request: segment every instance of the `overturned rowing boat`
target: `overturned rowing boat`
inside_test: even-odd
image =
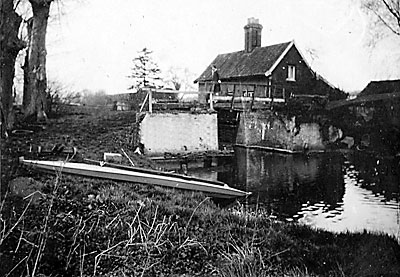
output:
[[[48,172],[61,171],[62,173],[69,174],[122,181],[145,184],[150,184],[173,188],[197,191],[203,192],[208,195],[219,198],[229,198],[248,196],[251,193],[232,188],[224,183],[170,173],[131,167],[127,167],[119,168],[104,166],[82,163],[78,163],[59,161],[26,160],[21,156],[20,162],[37,170]]]

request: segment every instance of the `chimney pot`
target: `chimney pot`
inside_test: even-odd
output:
[[[248,19],[248,24],[259,24],[259,19],[257,19],[253,17],[249,18]]]

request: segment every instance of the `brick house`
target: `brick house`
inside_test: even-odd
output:
[[[337,99],[346,98],[345,94],[330,84],[323,78],[313,71],[293,41],[262,47],[261,46],[261,36],[262,26],[257,19],[250,18],[247,25],[244,27],[245,33],[245,46],[244,50],[225,54],[219,54],[195,81],[198,85],[199,91],[210,91],[212,86],[212,75],[211,68],[213,64],[217,67],[221,81],[221,95],[223,96],[271,98],[285,100],[292,97],[307,97],[314,96],[325,97],[329,99]]]

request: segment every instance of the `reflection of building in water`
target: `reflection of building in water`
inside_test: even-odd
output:
[[[254,196],[250,200],[250,202],[258,201],[258,204],[269,209],[273,209],[275,213],[288,217],[295,215],[301,208],[302,204],[307,203],[317,203],[321,202],[329,204],[329,208],[334,209],[341,202],[344,194],[344,186],[341,157],[338,155],[285,155],[239,148],[236,151],[237,184],[241,184],[247,191],[252,191]]]
[[[325,153],[308,156],[304,155],[285,155],[236,147],[234,162],[229,166],[219,167],[220,171],[213,170],[209,175],[202,175],[207,178],[214,178],[217,171],[218,180],[223,181],[235,187],[252,191],[253,195],[247,199],[246,207],[250,209],[258,208],[263,212],[268,214],[272,213],[281,219],[294,220],[308,225],[333,231],[358,230],[364,229],[378,231],[396,235],[400,227],[398,223],[398,209],[400,192],[399,181],[400,169],[399,165],[400,159],[394,157],[390,158],[376,157],[371,154],[361,153]]]
[[[399,200],[400,192],[400,157],[377,157],[372,154],[361,154],[356,152],[350,157],[355,169],[358,173],[358,178],[364,180],[360,186],[369,190],[376,194],[380,194],[384,196],[387,201],[394,199]]]
[[[344,165],[345,169],[344,179],[345,185],[345,193],[341,206],[331,210],[324,209],[324,205],[315,204],[311,205],[305,205],[299,213],[299,222],[327,230],[339,232],[347,231],[362,231],[365,229],[371,231],[385,232],[394,236],[398,236],[398,232],[400,228],[398,221],[398,194],[392,191],[392,195],[393,199],[390,199],[385,191],[379,190],[377,186],[368,183],[368,181],[360,177],[360,173],[350,161],[346,161]],[[364,159],[362,163],[370,163],[375,164],[363,154]]]
[[[252,191],[253,195],[247,199],[246,207],[250,209],[258,208],[264,213],[277,215],[280,219],[292,220],[312,226],[334,231],[357,230],[367,229],[397,235],[400,228],[398,221],[400,189],[399,183],[400,169],[400,158],[390,158],[376,157],[371,154],[361,153],[325,153],[308,156],[304,155],[285,155],[236,147],[236,153],[232,163],[218,163],[219,167],[202,173],[196,171],[196,175],[212,179],[216,178],[227,183],[231,186]]]

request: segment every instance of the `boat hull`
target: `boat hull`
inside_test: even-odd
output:
[[[59,171],[66,174],[70,174],[91,177],[136,183],[147,184],[151,184],[166,187],[173,188],[196,191],[199,191],[216,198],[231,198],[247,196],[249,193],[230,187],[227,185],[216,185],[215,183],[200,179],[192,180],[185,179],[183,175],[181,179],[177,174],[169,176],[165,176],[141,171],[130,170],[108,167],[104,167],[96,165],[81,163],[77,163],[58,161],[48,161],[30,160],[20,159],[21,163],[40,171],[51,172]]]

